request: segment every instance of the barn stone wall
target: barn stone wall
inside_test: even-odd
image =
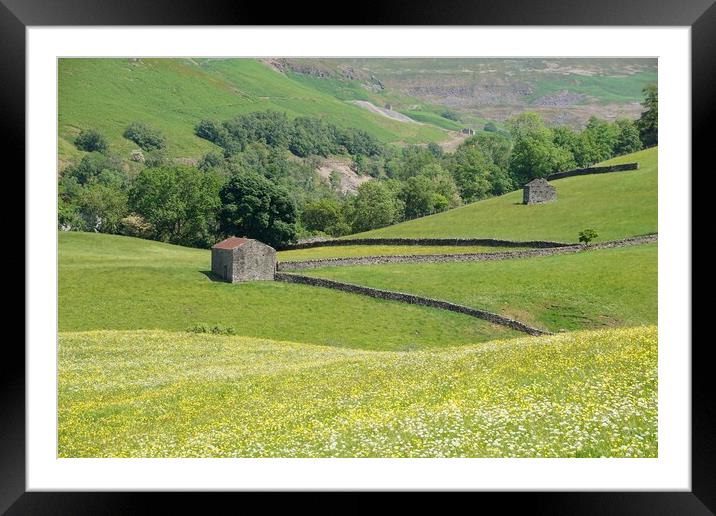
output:
[[[211,254],[212,265],[211,268],[212,272],[217,276],[226,281],[231,281],[232,279],[233,250],[227,249],[212,249]]]
[[[256,241],[250,241],[234,249],[233,282],[242,281],[264,281],[273,280],[276,267],[276,251],[271,247]]]
[[[538,204],[552,201],[556,199],[556,188],[545,182],[534,182],[524,186],[523,193],[523,204]]]
[[[229,282],[273,280],[276,267],[276,251],[271,247],[254,240],[247,242],[240,246],[233,249],[222,249],[212,248],[212,271],[215,275]]]

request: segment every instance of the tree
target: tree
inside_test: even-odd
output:
[[[633,120],[622,118],[624,119],[617,119],[615,123],[616,132],[617,132],[616,140],[613,151],[613,155],[619,155],[631,153],[639,150],[643,147],[640,137],[639,129],[637,123]]]
[[[467,146],[471,145],[477,147],[488,159],[501,168],[507,170],[509,166],[509,162],[512,146],[511,141],[500,133],[480,133],[465,140],[462,145]]]
[[[614,153],[614,149],[616,145],[618,136],[618,130],[616,126],[605,121],[592,116],[589,120],[585,129],[582,133],[582,137],[591,153],[591,161],[589,165],[609,159]]]
[[[595,239],[599,236],[596,230],[590,228],[584,230],[579,233],[579,241],[584,243],[586,246],[590,242]]]
[[[261,175],[252,172],[245,171],[234,173],[220,191],[221,207],[219,218],[222,232],[226,235],[236,235],[254,238],[274,247],[289,243],[295,239],[297,231],[297,213],[296,206],[286,191]]]
[[[143,169],[136,178],[130,191],[129,200],[130,209],[152,225],[155,232],[154,237],[160,240],[185,245],[202,246],[208,244],[213,236],[214,224],[217,210],[219,206],[219,192],[220,182],[217,176],[188,166],[169,166]]]
[[[506,123],[514,142],[510,160],[509,171],[512,178],[518,188],[533,179],[543,177],[552,173],[569,169],[574,167],[574,159],[570,151],[555,144],[553,132],[545,126],[541,118],[535,113],[527,112],[511,118]]]
[[[337,236],[336,233],[340,234],[343,230],[344,219],[340,203],[334,199],[324,198],[306,205],[301,216],[301,221],[304,227],[310,231],[318,231]]]
[[[439,158],[443,156],[444,152],[441,146],[438,144],[434,142],[429,142],[427,145],[427,150],[436,157]]]
[[[78,200],[78,210],[85,222],[85,228],[98,232],[113,233],[117,232],[120,221],[127,211],[127,196],[125,192],[115,187],[99,184],[91,184],[82,188]]]
[[[510,164],[510,173],[517,186],[522,186],[533,179],[543,177],[556,172],[567,170],[574,167],[575,163],[571,153],[565,149],[558,147],[550,140],[528,136],[520,139],[515,143]]]
[[[428,178],[424,176],[419,176],[410,178],[404,182],[398,195],[400,200],[404,202],[404,215],[407,220],[431,214],[435,212],[435,205],[437,192],[434,183]],[[448,200],[441,196],[446,201]]]
[[[490,182],[491,175],[495,172],[498,167],[493,163],[477,148],[473,146],[464,146],[457,149],[449,166],[463,202],[472,202],[480,199],[486,197],[491,190],[492,186]]]
[[[644,147],[650,147],[658,144],[658,91],[656,83],[647,86],[642,90],[644,97],[641,105],[644,109],[637,123],[639,129],[641,141]]]
[[[78,149],[89,152],[99,152],[103,153],[107,151],[108,147],[105,139],[103,135],[97,131],[92,129],[87,130],[82,130],[79,135],[75,138],[74,143]]]
[[[552,173],[573,168],[575,164],[572,153],[567,149],[559,146],[555,143],[553,132],[545,126],[541,118],[536,113],[524,113],[508,120],[507,125],[512,136],[514,143],[510,160],[510,174],[517,187],[521,186],[533,179],[543,177]]]
[[[358,187],[358,193],[351,201],[351,226],[355,232],[365,231],[390,225],[402,219],[403,213],[403,204],[398,199],[394,188],[386,181],[370,181]]]

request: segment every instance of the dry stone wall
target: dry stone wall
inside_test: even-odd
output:
[[[468,253],[419,255],[371,256],[348,258],[331,258],[290,262],[278,262],[277,271],[314,269],[322,267],[339,266],[375,265],[397,263],[438,263],[484,261],[525,258],[574,253],[586,250],[600,249],[643,244],[657,241],[658,236],[654,234],[587,245],[579,244],[568,245],[564,244],[561,247],[488,253]]]
[[[575,176],[606,173],[615,172],[635,170],[639,169],[639,163],[627,163],[625,164],[601,167],[594,167],[579,169],[556,173],[545,177],[545,179],[549,181]]]
[[[336,239],[313,241],[307,241],[283,246],[278,250],[292,250],[334,246],[367,245],[428,246],[478,246],[509,247],[551,248],[568,246],[568,243],[549,241],[515,241],[495,239],[453,238],[356,238],[354,239]]]
[[[548,332],[532,327],[518,321],[497,314],[448,302],[405,293],[382,290],[373,288],[330,280],[286,273],[276,273],[275,280],[279,281],[323,287],[367,296],[380,299],[399,301],[412,304],[442,309],[468,315],[535,336],[549,334]]]

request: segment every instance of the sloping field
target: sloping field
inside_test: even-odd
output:
[[[657,243],[630,247],[584,251],[574,254],[483,262],[420,264],[394,264],[321,268],[300,271],[301,274],[388,290],[404,292],[448,301],[497,313],[549,331],[571,330],[601,328],[607,326],[627,326],[657,323],[658,274]]]
[[[59,232],[59,330],[64,331],[110,329],[122,330],[139,329],[183,330],[198,323],[217,324],[233,327],[238,335],[348,347],[387,350],[413,349],[466,344],[516,336],[517,332],[464,315],[307,286],[273,282],[254,282],[234,285],[210,279],[210,252],[115,235]]]
[[[521,240],[547,240],[577,242],[579,232],[587,228],[596,229],[599,234],[598,242],[657,232],[657,147],[606,161],[600,165],[636,162],[640,164],[640,170],[566,178],[552,182],[557,189],[557,201],[541,205],[522,205],[522,190],[474,203],[442,213],[363,233],[352,235],[347,238],[424,237],[463,238],[491,238]]]
[[[59,151],[61,161],[82,155],[71,143],[81,129],[94,128],[100,130],[107,138],[112,151],[127,156],[137,146],[121,136],[125,128],[131,121],[141,121],[163,132],[168,142],[167,152],[170,157],[197,158],[215,146],[194,135],[194,126],[200,120],[206,118],[226,119],[239,114],[269,109],[285,112],[290,116],[308,115],[321,117],[338,125],[363,129],[384,142],[413,142],[440,141],[447,138],[447,133],[435,126],[403,123],[351,104],[278,72],[260,62],[250,59],[61,59],[58,66],[59,88]]]
[[[59,457],[598,457],[657,457],[657,330],[653,326],[493,342],[432,352],[383,352],[351,350],[238,337],[224,337],[153,331],[60,333],[59,345],[58,448]]]

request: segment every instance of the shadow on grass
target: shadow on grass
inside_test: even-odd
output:
[[[214,282],[227,282],[220,277],[220,276],[209,270],[202,270],[204,271],[199,271],[200,273],[204,275],[210,280]]]

